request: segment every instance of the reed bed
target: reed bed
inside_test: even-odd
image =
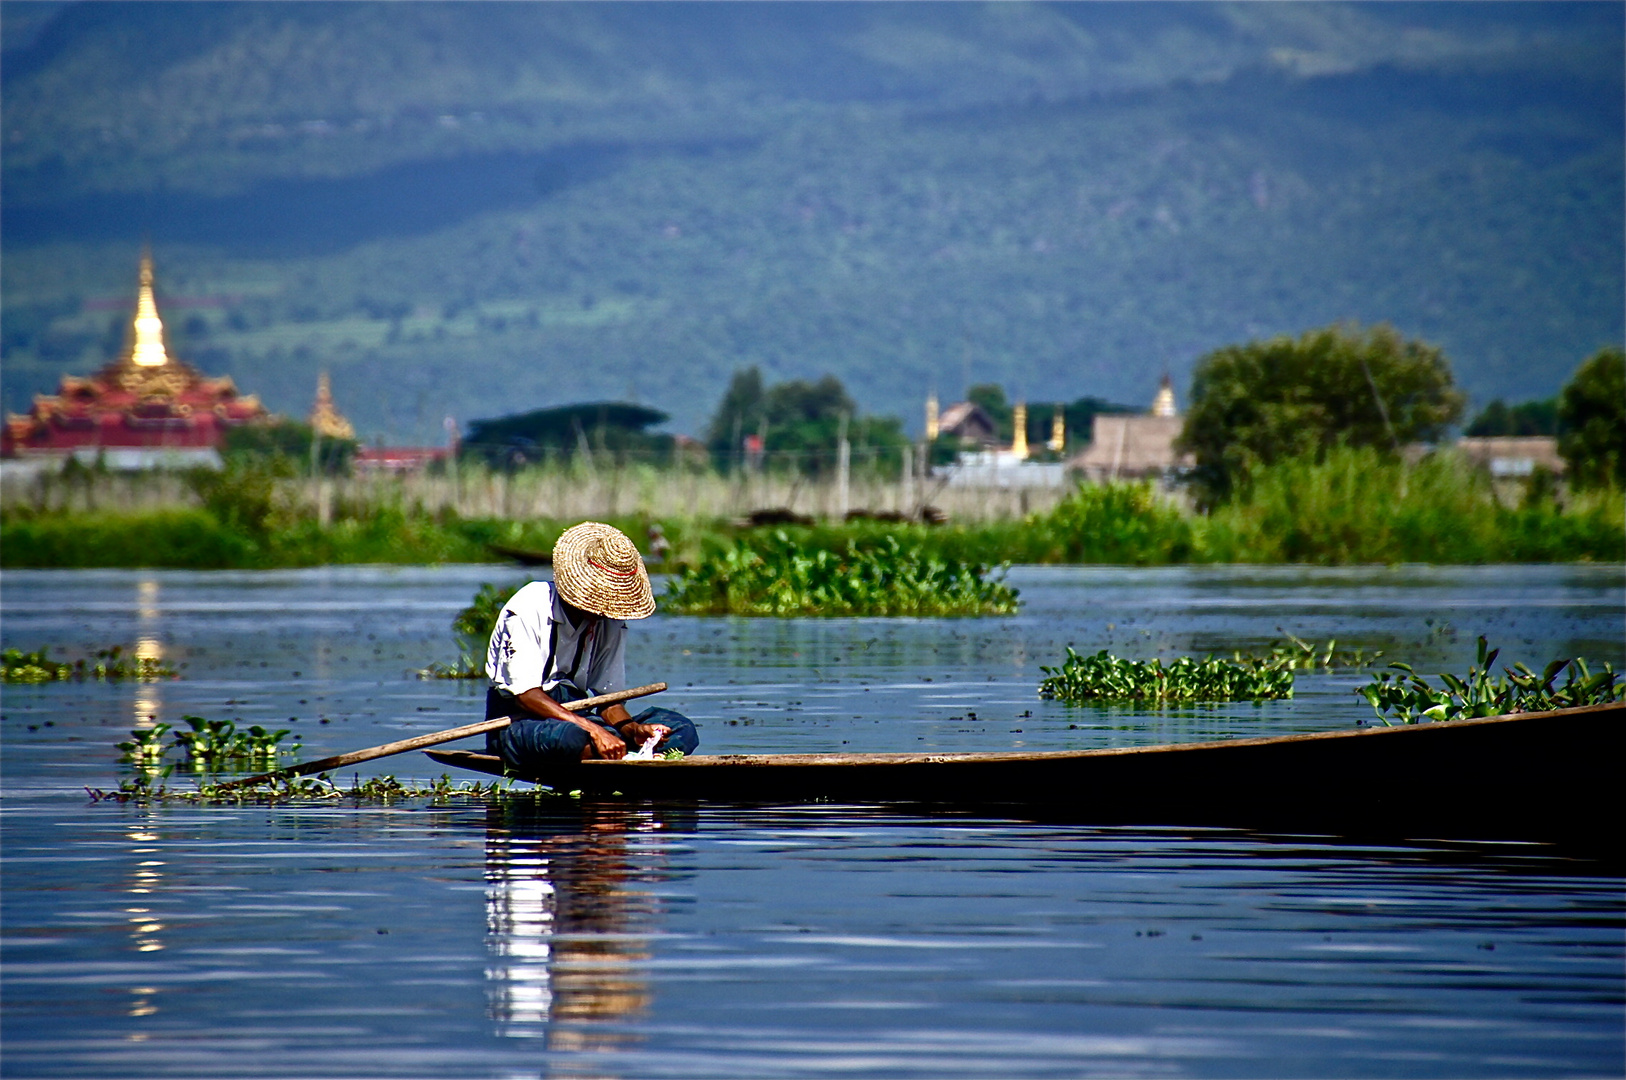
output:
[[[312,481],[229,471],[178,489],[165,478],[106,477],[87,470],[45,493],[12,488],[0,511],[0,564],[9,567],[97,567],[259,568],[347,563],[426,563],[499,561],[491,546],[546,553],[562,529],[582,519],[607,520],[640,541],[657,521],[673,547],[667,566],[693,567],[738,543],[760,545],[772,529],[750,528],[743,519],[753,510],[785,507],[815,523],[782,527],[792,543],[808,551],[843,552],[850,543],[867,549],[888,538],[923,558],[972,564],[1029,563],[1171,564],[1182,563],[1448,563],[1626,561],[1626,501],[1618,487],[1571,493],[1548,481],[1500,486],[1454,453],[1435,454],[1410,464],[1369,449],[1338,448],[1315,460],[1292,460],[1259,470],[1233,501],[1203,516],[1178,493],[1144,481],[1030,490],[939,489],[880,476],[856,476],[847,499],[874,516],[842,520],[829,505],[839,500],[831,485],[770,474],[729,477],[708,471],[629,466],[615,475],[557,468],[505,474],[463,468],[450,474]],[[946,525],[883,519],[909,516],[932,499],[950,514]]]

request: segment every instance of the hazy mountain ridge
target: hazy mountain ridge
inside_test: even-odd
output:
[[[1222,343],[1343,318],[1384,319],[1444,344],[1476,395],[1545,396],[1587,351],[1622,335],[1620,50],[1595,43],[1596,10],[1499,5],[1464,30],[1452,5],[1406,22],[1392,8],[1289,4],[1045,7],[500,5],[492,26],[426,3],[394,29],[368,5],[209,6],[193,38],[162,61],[177,102],[244,49],[245,27],[278,26],[256,49],[310,27],[323,47],[289,60],[326,73],[359,34],[409,41],[351,61],[355,80],[325,99],[303,88],[221,91],[214,118],[146,156],[71,119],[77,106],[46,99],[122,31],[118,20],[6,51],[6,406],[99,359],[110,315],[80,310],[83,298],[126,293],[138,232],[151,227],[169,292],[241,295],[230,311],[172,312],[178,347],[291,412],[305,409],[317,367],[331,367],[341,403],[367,429],[432,438],[444,408],[466,418],[596,397],[641,396],[696,431],[734,368],[757,362],[771,378],[838,373],[864,405],[915,422],[924,388],[998,379],[1028,397],[1148,397],[1157,376]],[[395,125],[339,134],[297,130],[299,110],[326,102],[362,102]],[[516,88],[530,40],[513,23],[548,18],[551,84]],[[284,134],[240,144],[224,137],[258,99]],[[16,130],[61,134],[62,160],[13,150]],[[427,73],[413,98],[385,76],[415,67]],[[495,35],[509,40],[478,64],[464,54]],[[111,100],[89,84],[84,102]]]

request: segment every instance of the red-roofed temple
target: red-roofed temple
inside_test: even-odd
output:
[[[137,307],[122,355],[90,377],[63,376],[57,395],[37,395],[27,415],[7,415],[0,452],[6,457],[61,458],[76,457],[89,463],[99,457],[114,468],[141,468],[163,465],[217,464],[225,432],[232,427],[270,418],[255,395],[240,395],[230,377],[210,378],[169,354],[154,295],[152,260],[142,255]]]

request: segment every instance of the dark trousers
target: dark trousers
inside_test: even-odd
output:
[[[486,719],[504,716],[515,717],[508,727],[486,734],[487,752],[501,757],[509,770],[519,776],[536,776],[579,762],[590,741],[588,733],[577,725],[532,714],[512,695],[493,687],[487,690]],[[666,725],[672,731],[658,749],[678,748],[687,755],[693,753],[699,742],[698,732],[690,719],[673,711],[657,707],[647,709],[633,717],[637,723]],[[575,700],[583,696],[560,684],[550,695],[561,702]],[[598,725],[625,743],[618,731],[592,713],[585,713],[581,718]],[[629,752],[639,748],[629,745]]]

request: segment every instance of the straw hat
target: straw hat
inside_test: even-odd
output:
[[[563,600],[573,606],[605,617],[620,619],[642,619],[654,613],[655,604],[646,569],[637,549],[627,536],[612,526],[596,522],[584,522],[564,531],[553,548],[553,574],[556,587]]]

